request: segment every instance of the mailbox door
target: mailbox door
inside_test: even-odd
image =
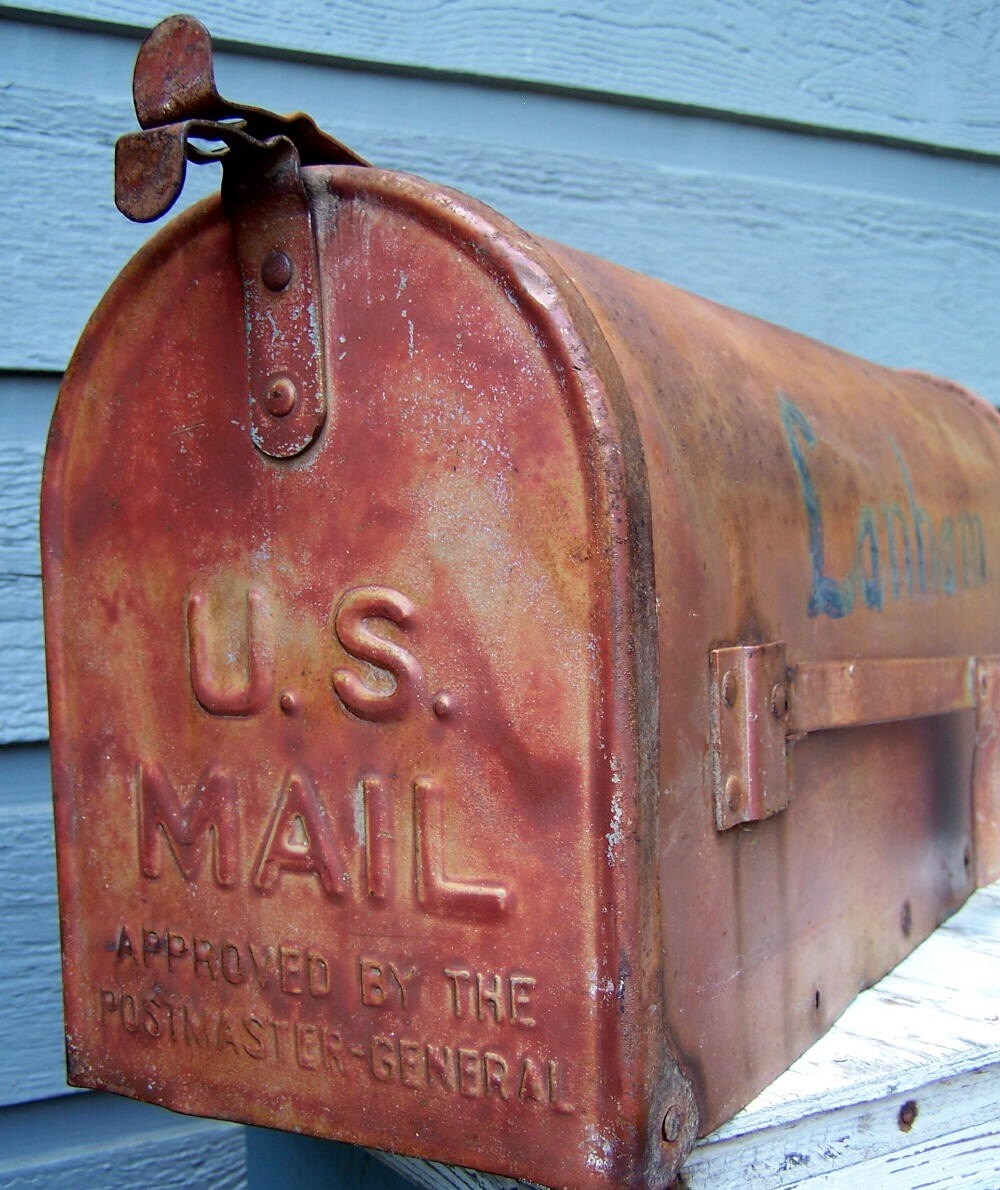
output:
[[[683,1085],[663,1078],[656,1024],[655,899],[641,873],[651,865],[655,776],[638,762],[637,733],[655,728],[655,659],[641,462],[607,351],[586,312],[547,275],[544,255],[476,204],[376,170],[308,169],[318,268],[315,287],[293,297],[318,314],[327,416],[313,444],[268,454],[250,412],[244,320],[252,305],[251,336],[283,333],[267,292],[243,292],[230,227],[216,202],[200,206],[155,238],[117,281],[83,336],[60,397],[46,464],[43,525],[68,1046],[71,1079],[192,1112],[305,1131],[515,1174],[553,1185],[625,1184],[664,1177],[694,1126]],[[288,392],[279,386],[268,415],[279,429]],[[636,612],[629,575],[641,578]]]

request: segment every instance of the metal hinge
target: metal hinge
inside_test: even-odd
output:
[[[978,836],[992,840],[993,864],[1000,867],[1000,657],[861,659],[788,665],[783,641],[715,649],[710,654],[711,680],[712,780],[715,823],[718,831],[769,817],[786,808],[792,796],[789,748],[796,739],[816,731],[922,718],[966,710],[977,711],[977,746],[973,774],[973,804]]]
[[[136,115],[143,131],[120,137],[115,150],[116,205],[129,219],[146,223],[168,212],[183,188],[187,161],[223,163],[222,200],[232,227],[243,288],[250,437],[261,452],[280,459],[299,454],[315,440],[327,416],[327,397],[322,300],[316,243],[308,197],[300,171],[303,165],[328,164],[368,165],[363,159],[302,114],[281,116],[252,107],[235,105],[221,97],[216,88],[210,35],[201,23],[191,16],[172,16],[155,27],[141,47],[135,66],[133,89]]]

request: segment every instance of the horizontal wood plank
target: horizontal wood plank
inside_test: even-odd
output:
[[[240,1126],[189,1118],[150,1106],[96,1092],[0,1111],[0,1183],[8,1190],[76,1190],[87,1185],[107,1190],[165,1190],[198,1185],[220,1190],[239,1190],[247,1184],[245,1133]]]
[[[57,903],[47,748],[0,750],[0,935],[3,940],[4,995],[0,999],[0,1036],[17,1042],[0,1046],[0,1106],[66,1093]]]
[[[794,1184],[805,1190],[859,1190],[860,1186],[877,1187],[881,1190],[954,1190],[997,1190],[1000,1143],[1000,1122],[994,1119],[926,1140],[921,1139],[904,1149],[867,1162],[861,1169],[849,1168],[808,1178]]]
[[[611,0],[525,0],[513,7],[476,0],[391,0],[373,6],[365,0],[335,0],[320,7],[303,0],[254,7],[240,0],[203,0],[197,12],[219,39],[241,46],[578,90],[893,137],[995,153],[1000,149],[1000,9],[974,0],[952,0],[947,4],[872,5],[862,0],[675,0],[670,4],[624,6]],[[35,0],[30,9],[47,16],[133,30],[150,28],[166,11],[148,0]]]
[[[4,658],[4,681],[0,686],[0,744],[46,739],[48,734],[38,537],[38,504],[45,437],[56,390],[56,378],[0,375],[0,649]]]

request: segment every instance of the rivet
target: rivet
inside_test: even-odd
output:
[[[298,710],[298,701],[293,692],[285,690],[280,696],[279,701],[280,709],[287,715],[294,715]]]
[[[736,675],[734,671],[730,670],[724,674],[722,681],[722,697],[726,706],[732,708],[736,703],[738,685]]]
[[[449,716],[453,709],[453,701],[450,695],[442,691],[433,698],[432,707],[434,713],[439,719],[443,719]]]
[[[273,292],[279,292],[285,289],[291,281],[293,273],[293,267],[290,258],[283,252],[279,250],[272,250],[264,259],[261,266],[261,279],[265,287]]]
[[[275,417],[285,417],[291,412],[295,405],[297,397],[295,386],[291,380],[283,377],[272,382],[268,391],[266,399],[266,405],[269,412]]]
[[[779,682],[774,685],[771,694],[771,707],[774,717],[779,719],[784,716],[788,708],[787,689],[784,683]]]
[[[683,1121],[680,1110],[677,1106],[672,1106],[665,1112],[662,1123],[662,1136],[664,1141],[671,1144],[676,1142],[681,1134]]]
[[[735,775],[730,775],[727,780],[725,786],[725,794],[727,805],[730,810],[735,810],[740,806],[743,796],[743,789],[739,778]]]

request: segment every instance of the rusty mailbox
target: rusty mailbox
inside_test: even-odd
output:
[[[1000,416],[955,384],[881,368],[522,231],[478,202],[413,177],[370,167],[307,120],[232,106],[215,93],[207,33],[191,18],[171,18],[148,38],[135,69],[139,131],[118,144],[118,203],[134,219],[160,216],[181,190],[186,160],[223,160],[223,193],[174,220],[124,269],[84,332],[59,397],[44,470],[43,549],[69,1079],[195,1113],[309,1132],[567,1187],[666,1185],[696,1138],[731,1115],[826,1029],[839,1012],[999,869]]]

